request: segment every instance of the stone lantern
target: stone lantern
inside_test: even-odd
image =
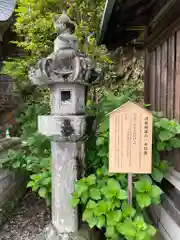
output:
[[[40,60],[35,68],[31,68],[29,72],[29,77],[33,84],[40,85],[44,85],[50,87],[51,99],[51,115],[39,116],[38,121],[38,131],[42,134],[47,136],[51,139],[52,157],[52,226],[47,232],[45,239],[53,240],[60,239],[69,239],[73,233],[77,232],[79,228],[78,223],[79,222],[77,210],[72,208],[70,203],[74,189],[74,184],[79,174],[79,170],[84,161],[84,140],[86,128],[85,103],[85,94],[86,88],[89,84],[89,80],[92,72],[94,72],[90,59],[84,54],[79,52],[77,48],[77,37],[72,34],[74,30],[74,24],[65,13],[60,16],[55,18],[54,25],[57,32],[57,37],[54,42],[54,52],[47,57]]]

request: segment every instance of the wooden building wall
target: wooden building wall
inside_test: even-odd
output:
[[[9,57],[12,58],[14,57],[15,58],[19,56],[19,49],[17,49],[15,45],[11,43],[12,40],[16,40],[16,34],[12,31],[11,26],[5,31],[5,32],[3,36],[3,40],[4,41],[0,42],[0,110],[7,107],[11,103],[13,92],[13,80],[11,76],[8,76],[2,73],[1,71],[3,67],[3,61],[6,61]]]
[[[0,134],[0,138],[4,137],[5,127],[10,127],[12,126],[12,122],[11,117],[13,115],[12,113],[17,104],[16,103],[15,95],[13,91],[13,81],[12,77],[4,74],[1,71],[3,67],[3,61],[7,60],[9,56],[10,57],[18,57],[19,52],[17,51],[20,50],[16,48],[15,45],[10,43],[10,41],[15,40],[16,40],[16,36],[12,31],[11,27],[9,27],[3,36],[3,40],[0,44],[0,129],[1,133]]]
[[[154,44],[147,48],[146,53],[146,61],[145,84],[145,102],[151,104],[151,110],[162,112],[164,116],[165,116],[171,119],[177,119],[180,123],[180,20],[178,19],[177,23],[172,26],[168,30],[161,39]],[[169,160],[173,162],[176,170],[180,172],[180,150],[168,154],[169,156]]]
[[[169,0],[170,5],[162,10],[158,17],[157,15],[149,26],[146,33],[145,83],[145,102],[151,104],[151,110],[160,111],[166,117],[180,121],[180,10],[180,0]],[[163,180],[160,186],[163,191],[162,200],[160,205],[151,207],[149,212],[151,216],[154,215],[153,218],[162,235],[164,240],[179,240],[180,230],[180,150],[179,150],[162,153],[162,158],[170,161],[173,165]]]
[[[175,118],[180,121],[180,31],[174,34],[150,52],[149,53],[148,80],[148,102],[152,105],[152,109],[156,111],[162,111],[164,115],[170,118]]]

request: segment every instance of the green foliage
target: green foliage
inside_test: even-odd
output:
[[[127,190],[127,174],[109,174],[106,168],[104,167],[99,169],[93,174],[89,175],[87,178],[83,178],[76,182],[75,186],[75,190],[73,194],[72,205],[73,207],[79,204],[83,204],[83,220],[87,222],[92,229],[95,226],[100,229],[104,228],[106,237],[109,239],[118,239],[123,236],[126,239],[143,239],[141,240],[151,239],[150,237],[155,235],[156,231],[152,226],[146,223],[140,211],[131,207],[127,202],[128,195]],[[152,184],[151,178],[146,176],[140,176],[134,183],[135,193],[133,196],[134,205],[138,205],[142,209],[150,205],[154,201],[158,202],[161,192],[160,188]]]
[[[168,166],[167,162],[160,159],[159,151],[169,150],[180,147],[178,136],[179,132],[179,124],[173,121],[159,117],[155,114],[153,125],[153,172],[151,176],[142,175],[144,176],[137,175],[133,177],[133,208],[127,204],[127,175],[121,174],[109,174],[107,170],[108,156],[109,126],[109,122],[108,113],[112,110],[128,100],[137,100],[137,91],[124,85],[116,97],[110,92],[105,92],[102,86],[102,95],[100,94],[99,104],[94,104],[89,100],[87,107],[88,112],[96,117],[96,130],[94,135],[90,136],[87,142],[87,157],[88,167],[87,171],[90,175],[76,182],[72,202],[73,207],[80,203],[83,207],[83,220],[87,222],[90,226],[105,229],[105,234],[108,239],[113,239],[142,240],[150,240],[155,234],[156,230],[145,222],[142,211],[145,207],[160,202],[161,190],[153,183],[152,179],[157,182],[161,182],[165,172],[167,171]],[[76,22],[76,30],[75,34],[78,36],[80,49],[88,53],[91,58],[98,62],[105,72],[105,76],[101,85],[104,86],[110,85],[116,77],[114,70],[114,65],[109,56],[108,52],[104,46],[97,46],[96,40],[104,5],[105,0],[82,0],[67,1],[61,0],[41,0],[37,1],[33,0],[18,0],[18,4],[16,10],[16,21],[14,26],[14,30],[19,38],[13,43],[23,50],[23,56],[18,59],[9,59],[4,64],[4,72],[12,76],[15,80],[15,85],[16,89],[21,90],[29,88],[29,84],[27,73],[29,66],[36,63],[38,59],[49,54],[52,50],[55,34],[52,19],[56,14],[62,13],[63,10],[67,10],[68,15]],[[26,143],[21,150],[10,151],[7,160],[4,164],[5,168],[22,169],[30,172],[30,180],[28,185],[49,203],[51,194],[50,153],[50,141],[36,133],[37,127],[37,115],[49,114],[49,95],[48,91],[41,91],[37,88],[38,97],[34,97],[34,91],[29,98],[23,98],[24,102],[18,110],[17,117],[18,126],[21,129],[20,136]]]
[[[98,128],[95,134],[94,133],[90,136],[89,137],[87,141],[86,158],[86,162],[88,162],[88,169],[85,170],[90,173],[108,162],[108,155],[109,133],[109,120],[108,115],[106,115],[108,112],[131,99],[131,93],[127,93],[126,95],[117,96],[115,102],[114,99],[114,95],[110,92],[108,92],[104,94],[104,95],[100,100],[97,108],[94,107],[98,105],[89,100],[88,101],[87,103],[88,109],[87,112],[93,115],[96,115],[96,121],[98,125]],[[88,111],[90,108],[91,110],[92,111]]]
[[[75,192],[73,193],[72,206],[76,206],[77,204],[81,204],[83,208],[83,220],[87,222],[90,227],[96,227],[105,229],[106,237],[110,239],[131,239],[152,239],[152,237],[156,231],[152,226],[146,223],[143,214],[143,209],[151,205],[160,203],[161,189],[154,183],[156,182],[160,183],[168,169],[169,165],[167,161],[160,159],[160,152],[180,147],[178,137],[180,125],[176,121],[161,117],[158,113],[153,113],[153,142],[152,146],[153,158],[153,171],[151,175],[137,175],[133,176],[133,208],[127,204],[127,174],[112,174],[108,173],[108,156],[109,134],[109,117],[108,113],[129,100],[137,100],[132,92],[125,95],[115,96],[112,93],[106,94],[99,100],[99,105],[94,108],[92,103],[88,102],[88,109],[94,109],[96,110],[90,112],[94,115],[97,114],[97,130],[89,137],[87,147],[87,155],[86,159],[88,167],[87,172],[91,173],[90,175],[77,181],[75,185]]]
[[[136,199],[137,203],[140,207],[142,209],[149,206],[149,205],[153,204],[157,203],[156,204],[160,203],[160,198],[161,192],[160,188],[155,185],[153,185],[151,178],[148,176],[142,176],[141,179],[134,183]]]
[[[69,16],[76,24],[76,28],[75,33],[78,37],[80,50],[88,53],[91,58],[96,60],[103,67],[106,72],[109,71],[104,80],[107,82],[114,74],[113,67],[113,63],[110,59],[108,52],[104,46],[98,46],[96,42],[97,37],[104,6],[104,0],[93,1],[83,0],[85,1],[75,0],[74,1],[68,0],[67,1],[61,0],[58,1],[54,0],[38,0],[40,1],[32,0],[31,1],[25,0],[19,0],[15,11],[16,21],[14,25],[14,30],[17,35],[17,41],[12,41],[18,48],[23,49],[23,53],[21,57],[18,54],[18,59],[8,59],[8,61],[4,62],[4,73],[11,75],[15,80],[16,88],[21,88],[29,83],[27,74],[29,66],[34,64],[41,58],[48,55],[49,53],[53,51],[53,42],[56,36],[56,33],[53,24],[53,19],[55,15],[60,14],[65,10]]]
[[[23,140],[28,140],[26,139],[35,133],[36,133],[37,129],[37,119],[38,115],[42,115],[47,114],[50,112],[49,108],[50,108],[46,101],[43,102],[44,98],[44,96],[39,97],[38,95],[38,98],[33,99],[29,98],[29,99],[26,98],[27,102],[26,100],[17,110],[16,115],[16,121],[19,128],[20,126],[21,130],[21,136]]]
[[[35,64],[39,59],[47,55],[53,51],[53,44],[56,34],[53,24],[53,19],[56,14],[60,14],[65,10],[69,16],[76,24],[76,28],[75,33],[78,37],[80,50],[87,52],[91,58],[97,61],[104,68],[105,72],[109,71],[104,80],[107,82],[113,75],[113,64],[105,47],[103,46],[97,46],[96,40],[98,33],[101,18],[104,6],[104,0],[93,1],[83,0],[84,1],[76,0],[72,1],[56,0],[18,0],[15,12],[16,20],[14,24],[13,29],[17,36],[13,43],[18,47],[22,54],[18,54],[18,59],[9,58],[4,64],[3,72],[13,77],[15,89],[19,91],[20,96],[22,100],[22,104],[18,106],[16,117],[17,124],[14,128],[15,133],[28,143],[22,149],[15,152],[10,151],[8,158],[4,166],[10,168],[19,169],[19,168],[27,170],[30,174],[30,181],[28,185],[33,191],[37,191],[40,196],[48,200],[51,192],[49,181],[50,179],[50,152],[49,141],[36,133],[37,129],[37,115],[49,114],[49,91],[45,90],[33,89],[27,97],[25,93],[32,87],[28,79],[28,70],[30,66]]]
[[[37,116],[42,115],[49,112],[49,107],[46,103],[46,101],[43,102],[44,98],[43,93],[41,96],[39,91],[38,95],[35,99],[34,95],[30,95],[27,102],[20,106],[18,110],[17,116],[16,120],[18,129],[21,126],[21,130],[20,134],[23,141],[24,139],[24,143],[21,149],[13,150],[9,150],[7,158],[4,163],[4,168],[12,169],[17,170],[24,170],[28,172],[30,176],[30,179],[27,187],[31,187],[33,191],[38,192],[39,196],[45,198],[47,204],[50,204],[51,192],[51,166],[50,168],[51,160],[50,141],[45,137],[41,135],[36,132],[37,128]]]
[[[153,118],[153,148],[152,146],[153,152],[153,167],[152,178],[157,182],[161,182],[163,178],[164,174],[167,170],[168,165],[166,161],[162,161],[160,157],[160,153],[166,151],[170,151],[173,149],[180,148],[180,138],[179,140],[180,127],[179,123],[175,120],[170,120],[167,118],[162,117],[160,113],[153,113],[154,117]]]
[[[174,148],[179,148],[180,146],[180,140],[177,136],[179,133],[180,135],[180,127],[179,123],[175,120],[170,120],[166,118],[156,116],[159,114],[154,114],[154,127],[155,125],[154,132],[154,136],[157,136],[156,138],[154,137],[153,140],[153,144],[156,145],[156,148],[159,152],[167,150],[168,151],[172,150]]]
[[[28,97],[24,96],[23,92],[31,88],[28,78],[28,70],[30,65],[34,65],[38,60],[53,51],[53,44],[56,34],[53,24],[53,19],[56,14],[60,14],[65,10],[69,16],[76,24],[75,34],[78,36],[80,50],[85,51],[93,59],[103,67],[105,72],[109,71],[104,80],[107,82],[115,72],[112,71],[113,65],[105,46],[97,46],[96,40],[98,33],[101,18],[104,6],[104,0],[92,1],[85,0],[83,1],[77,0],[73,1],[55,0],[19,0],[15,12],[16,21],[13,28],[18,38],[13,42],[18,48],[22,50],[22,56],[18,55],[18,59],[8,59],[4,64],[3,72],[13,77],[15,89],[18,90],[23,101],[22,105],[20,105],[17,111],[17,124],[16,128],[21,131],[15,131],[23,140],[27,142],[27,145],[23,147],[23,151],[10,152],[5,167],[20,168],[26,169],[30,174],[31,181],[28,185],[33,191],[37,191],[40,196],[48,200],[51,192],[49,183],[50,171],[49,161],[50,157],[49,145],[46,147],[43,145],[49,141],[40,136],[36,133],[37,129],[37,115],[49,114],[49,94],[48,90],[41,91],[37,88],[35,92],[33,90]],[[34,95],[41,95],[38,97]],[[47,150],[47,152],[42,152]]]
[[[45,198],[46,201],[48,205],[50,204],[51,192],[51,164],[50,143],[48,139],[41,135],[36,133],[35,133],[28,137],[27,140],[23,145],[21,149],[13,150],[9,150],[7,159],[5,161],[3,165],[4,169],[5,168],[16,170],[23,170],[29,172],[30,176],[30,179],[27,185],[27,187],[31,187],[33,191],[38,192],[39,196]]]

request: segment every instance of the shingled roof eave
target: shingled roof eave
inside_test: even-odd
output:
[[[99,36],[97,40],[98,40],[98,44],[102,44],[106,30],[107,30],[108,23],[110,19],[114,5],[116,1],[117,0],[106,0],[104,8],[104,10],[100,25]]]
[[[13,13],[16,3],[16,0],[0,0],[0,24],[1,22],[3,23],[7,22],[11,17]]]

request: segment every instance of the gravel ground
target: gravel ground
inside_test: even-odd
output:
[[[50,212],[47,208],[43,200],[37,198],[33,193],[27,193],[23,200],[20,203],[18,207],[17,207],[9,220],[6,224],[1,227],[0,232],[0,240],[36,240],[37,234],[42,233],[42,231],[51,221],[51,217]],[[158,235],[152,240],[164,240],[159,236],[161,235],[156,234]]]
[[[16,208],[8,222],[0,229],[0,240],[34,240],[36,239],[36,235],[40,233],[44,228],[46,226],[50,223],[51,215],[50,217],[50,212],[51,211],[47,210],[45,203],[42,200],[37,198],[33,193],[27,193],[23,200],[22,200],[17,208]]]

